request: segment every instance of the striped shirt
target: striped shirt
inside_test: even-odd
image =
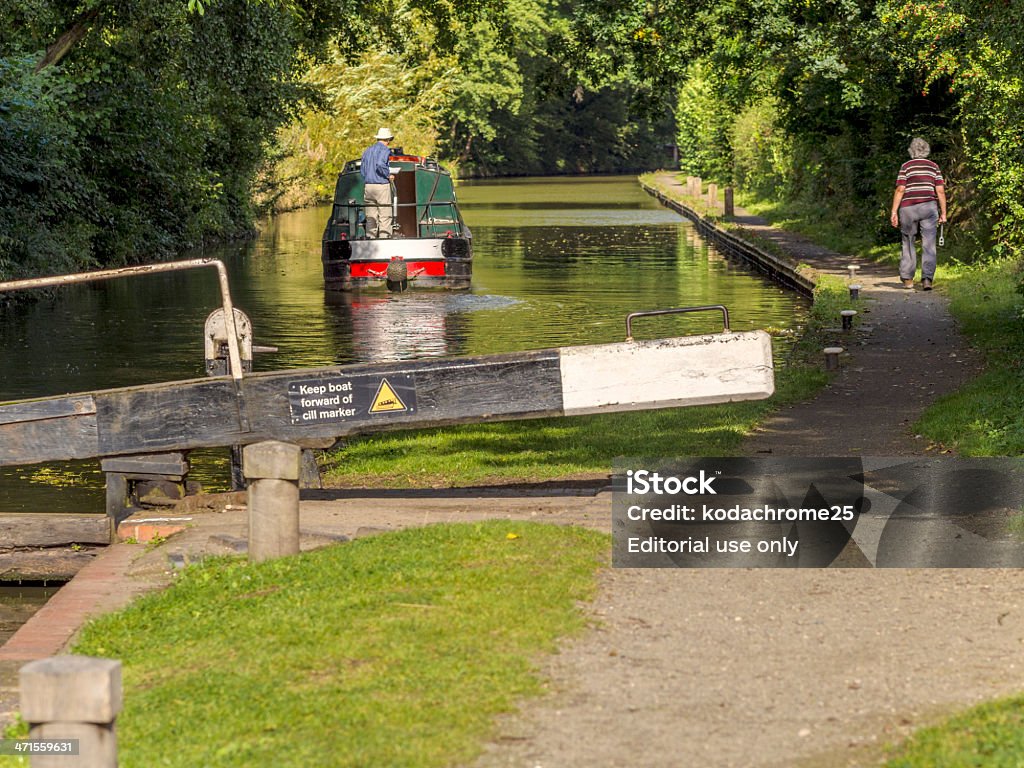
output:
[[[937,200],[936,187],[944,187],[944,180],[941,172],[937,164],[927,159],[910,159],[902,165],[898,174],[896,186],[906,188],[899,207],[902,207]]]

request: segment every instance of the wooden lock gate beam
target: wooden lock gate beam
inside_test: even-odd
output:
[[[251,443],[272,439],[309,445],[352,434],[495,420],[509,420],[671,407],[767,398],[775,391],[770,337],[761,330],[552,349],[508,354],[353,365],[249,374],[239,381],[226,376],[164,383],[0,404],[0,466],[47,461],[173,451]],[[239,416],[236,386],[240,386],[248,418]]]

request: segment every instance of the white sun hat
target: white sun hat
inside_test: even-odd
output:
[[[378,140],[386,140],[393,139],[394,135],[390,129],[385,127],[381,127],[378,131],[375,138]]]

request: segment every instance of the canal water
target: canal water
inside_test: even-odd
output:
[[[325,294],[321,274],[320,239],[329,206],[288,213],[266,223],[255,241],[206,251],[227,263],[234,303],[252,319],[256,344],[278,347],[277,352],[257,356],[255,370],[287,369],[348,363],[501,352],[623,340],[625,315],[630,311],[708,304],[726,304],[734,330],[800,326],[806,315],[807,303],[699,240],[690,224],[643,192],[633,177],[564,177],[462,182],[457,189],[464,216],[474,235],[473,287],[469,293]],[[204,376],[202,328],[207,315],[220,305],[215,272],[207,270],[129,278],[60,289],[42,301],[0,311],[0,401]],[[102,512],[103,480],[96,461],[0,469],[0,512]],[[640,338],[721,330],[720,313],[638,320],[634,334]],[[194,476],[210,491],[227,486],[227,453],[210,451],[193,454]]]
[[[35,613],[58,591],[60,585],[53,585],[49,586],[5,584],[0,587],[0,644],[4,643]],[[0,688],[4,682],[0,680]]]

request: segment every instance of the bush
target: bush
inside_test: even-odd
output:
[[[735,119],[731,132],[735,183],[740,187],[754,191],[761,195],[771,195],[783,192],[792,183],[792,142],[777,123],[777,103],[772,99],[765,99],[746,107]]]
[[[80,242],[95,234],[96,229],[88,217],[93,188],[82,174],[76,130],[66,115],[74,90],[47,75],[34,73],[34,57],[0,58],[0,280],[32,273],[68,271],[89,262],[88,256],[81,256]]]

